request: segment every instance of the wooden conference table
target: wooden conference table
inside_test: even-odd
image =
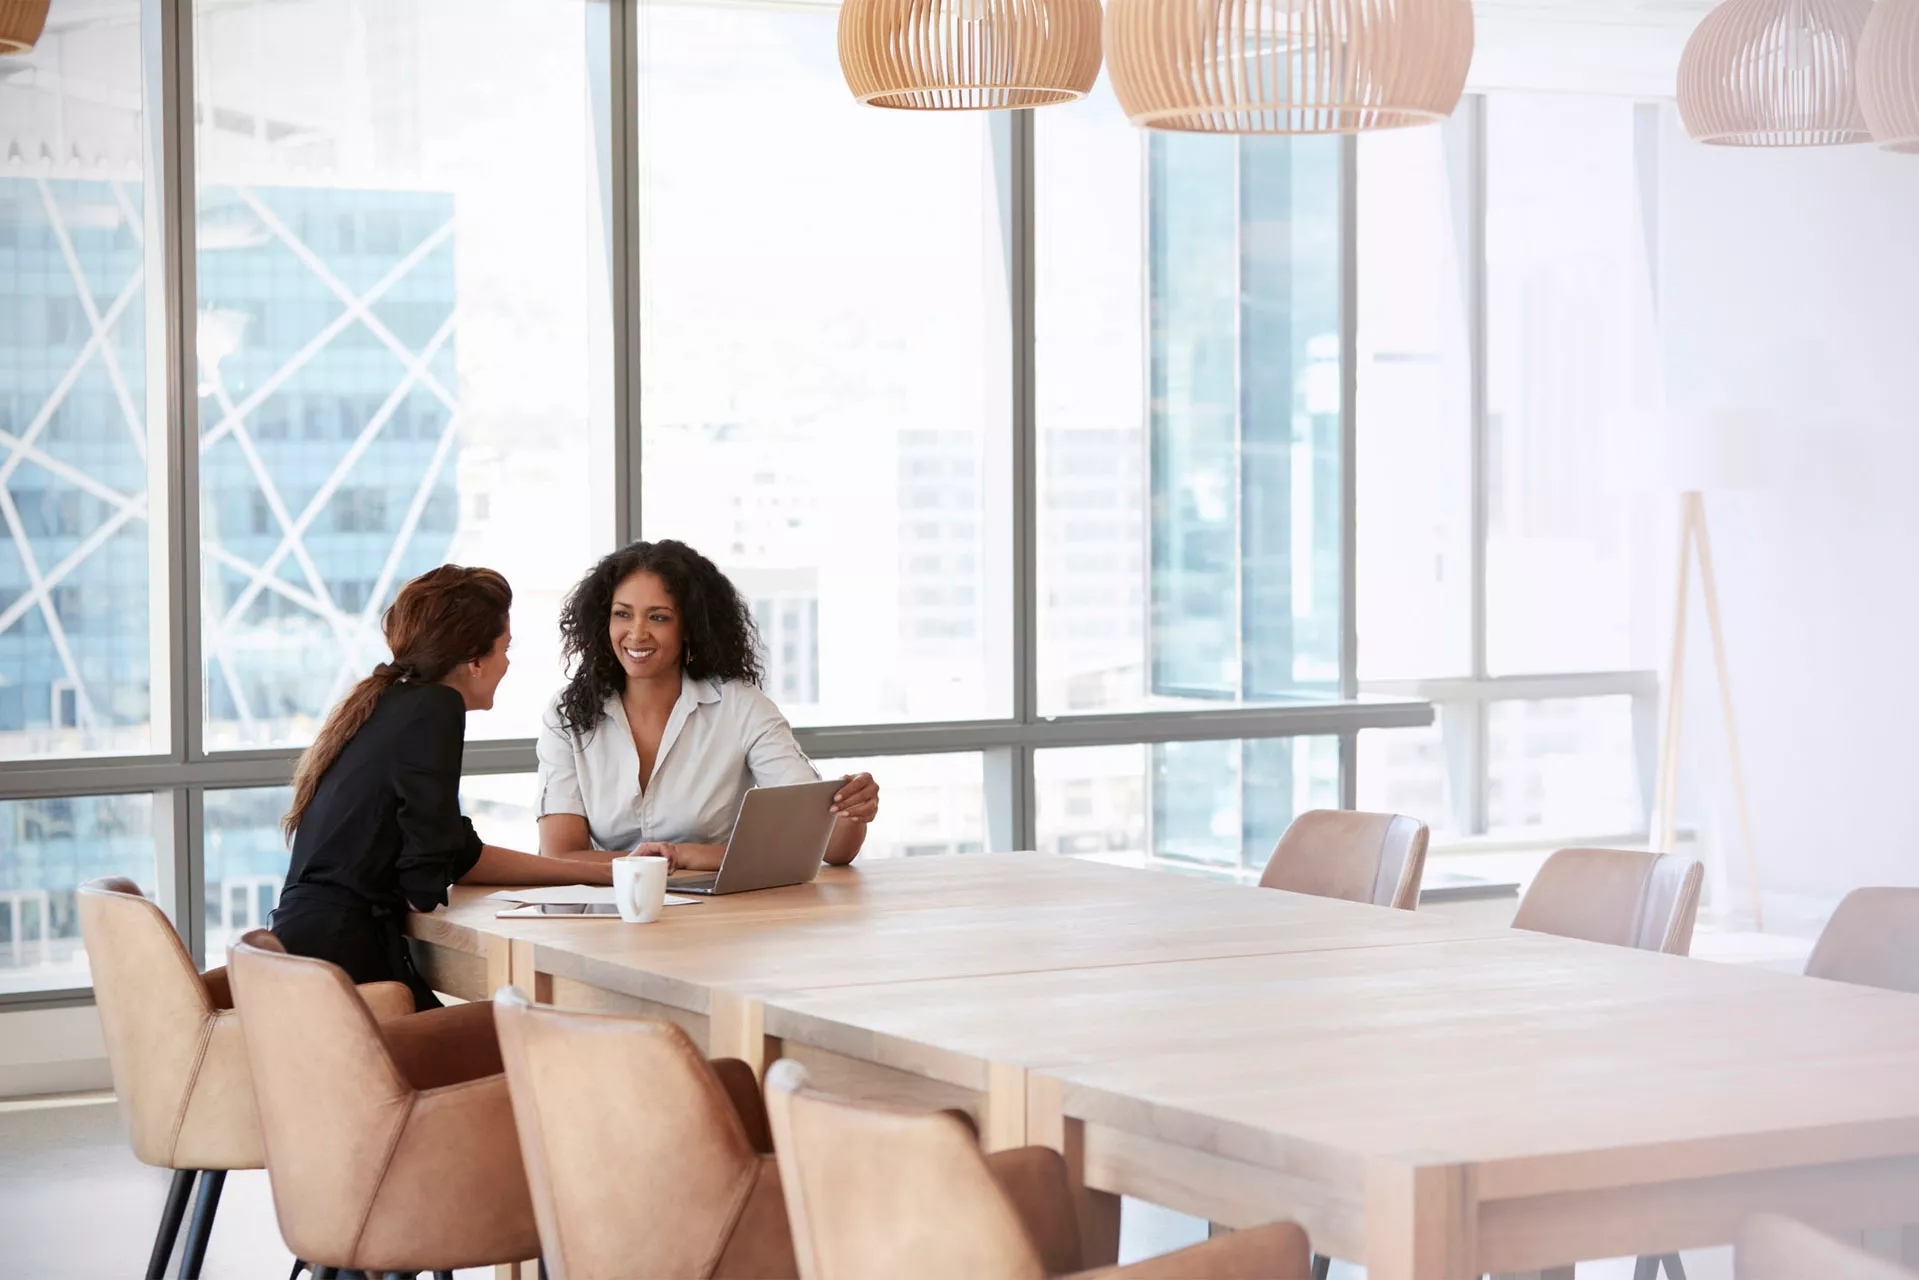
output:
[[[670,1018],[714,1056],[800,1059],[826,1088],[882,1099],[971,1109],[990,1149],[1040,1142],[1062,1150],[1082,1191],[1090,1265],[1116,1248],[1119,1193],[1135,1196],[1231,1226],[1295,1219],[1323,1253],[1366,1263],[1371,1280],[1446,1280],[1727,1242],[1749,1212],[1779,1210],[1836,1231],[1919,1223],[1919,997],[1448,921],[1444,918],[1035,854],[987,854],[887,861],[824,871],[814,884],[671,907],[648,927],[608,920],[499,920],[484,890],[456,889],[451,907],[410,921],[423,966],[436,988],[471,999],[512,981],[541,1001]]]

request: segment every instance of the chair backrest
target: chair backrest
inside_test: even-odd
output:
[[[706,1059],[678,1026],[662,1021],[532,1006],[521,991],[509,986],[495,996],[495,1020],[545,1260],[553,1280],[615,1280],[623,1276],[708,1275],[727,1243],[762,1165],[736,1111]]]
[[[1878,887],[1854,890],[1843,899],[1824,929],[1807,962],[1806,975],[1856,984],[1919,994],[1919,888]]]
[[[1761,1215],[1748,1220],[1740,1231],[1735,1250],[1735,1280],[1919,1280],[1914,1272],[1829,1238],[1795,1220],[1773,1215]]]
[[[767,1073],[766,1096],[801,1280],[893,1280],[904,1275],[924,1280],[964,1280],[985,1275],[1010,1280],[1043,1280],[1044,1269],[1020,1219],[986,1165],[970,1127],[950,1112],[914,1113],[842,1100],[812,1090],[799,1063],[782,1059]]]
[[[1645,851],[1577,848],[1559,850],[1548,858],[1529,887],[1513,920],[1513,927],[1615,945],[1685,955],[1689,951],[1703,876],[1702,864],[1693,859]]]
[[[166,915],[128,878],[108,877],[86,881],[78,889],[78,911],[114,1086],[127,1120],[135,1156],[147,1163],[170,1168],[216,1006],[212,995]],[[247,1087],[243,1076],[236,1087]]]
[[[1426,825],[1403,815],[1315,809],[1299,815],[1282,834],[1259,882],[1264,887],[1410,910],[1416,908],[1429,837]]]
[[[256,929],[229,946],[229,976],[240,1011],[277,1217],[285,1240],[298,1256],[310,1258],[337,1251],[357,1238],[415,1094],[393,1059],[374,1017],[344,971],[325,960],[288,955],[272,933]]]

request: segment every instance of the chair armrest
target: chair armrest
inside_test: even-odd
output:
[[[759,1081],[748,1064],[742,1060],[730,1058],[710,1059],[710,1066],[741,1120],[750,1144],[757,1154],[771,1154],[774,1150],[769,1121]]]
[[[379,1028],[396,1067],[413,1088],[424,1091],[502,1073],[503,1069],[490,1000],[413,1013],[381,1022]]]
[[[416,1010],[412,991],[404,983],[393,981],[381,981],[356,985],[356,990],[377,1021],[383,1022],[389,1019],[413,1014]]]
[[[503,1073],[415,1093],[377,1182],[379,1188],[367,1210],[363,1228],[348,1266],[369,1272],[408,1271],[424,1266],[457,1270],[536,1258],[541,1250],[508,1089]],[[423,1256],[423,1241],[433,1241],[432,1257]]]
[[[230,980],[225,966],[220,966],[209,970],[201,975],[212,1007],[216,1010],[232,1009],[236,1007],[231,991]]]
[[[1187,1248],[1136,1263],[1081,1273],[1073,1280],[1311,1280],[1310,1256],[1305,1232],[1293,1223],[1273,1223],[1230,1233]]]

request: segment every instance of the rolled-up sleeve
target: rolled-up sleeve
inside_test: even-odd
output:
[[[428,911],[446,902],[448,887],[470,871],[480,858],[483,844],[470,822],[459,810],[459,788],[463,756],[465,709],[459,694],[448,688],[443,693],[418,698],[418,718],[397,736],[394,781],[398,802],[396,818],[402,837],[397,870],[401,891],[415,910]]]
[[[787,720],[765,694],[748,686],[742,686],[747,698],[743,734],[748,768],[756,786],[791,785],[819,780],[818,770],[800,749]]]
[[[587,817],[579,776],[578,765],[572,737],[560,724],[557,704],[549,707],[544,717],[536,748],[538,761],[536,819],[558,813]]]

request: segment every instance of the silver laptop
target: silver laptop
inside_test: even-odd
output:
[[[677,893],[718,895],[806,883],[815,878],[835,822],[830,809],[833,797],[845,784],[844,777],[816,782],[750,789],[744,797],[718,870],[669,877],[668,891]]]

